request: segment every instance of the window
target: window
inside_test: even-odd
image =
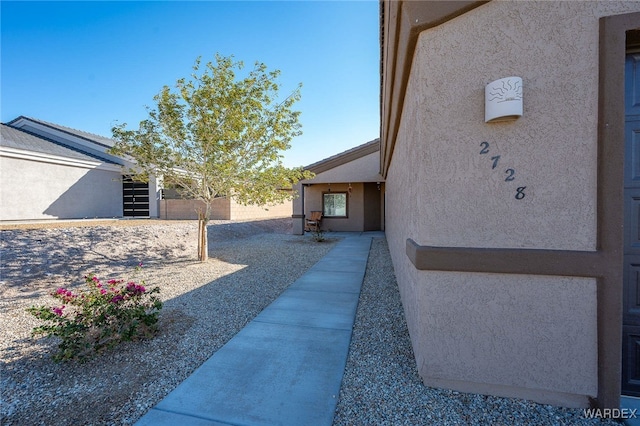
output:
[[[347,192],[339,192],[333,193],[323,193],[323,217],[347,217]]]

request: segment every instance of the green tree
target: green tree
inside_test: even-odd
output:
[[[311,173],[300,168],[285,168],[282,163],[282,152],[290,148],[291,139],[301,134],[298,111],[291,109],[300,98],[300,85],[283,100],[279,95],[279,70],[269,71],[263,63],[256,62],[253,68],[242,78],[235,75],[245,67],[242,62],[216,54],[215,63],[209,62],[202,66],[200,57],[196,60],[191,77],[177,80],[175,88],[165,86],[154,98],[156,108],[147,107],[148,118],[140,122],[138,130],[129,130],[126,123],[113,126],[112,131],[116,143],[111,153],[128,156],[137,164],[133,174],[135,179],[146,181],[152,176],[161,177],[179,187],[186,196],[203,202],[203,209],[199,211],[198,257],[204,262],[208,255],[206,224],[210,217],[211,202],[219,196],[234,197],[239,203],[263,205],[282,202],[297,195],[286,190],[299,180],[312,177]]]

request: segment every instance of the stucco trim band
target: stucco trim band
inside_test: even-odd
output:
[[[465,248],[421,246],[411,239],[407,239],[406,252],[410,260],[418,270],[495,273],[512,274],[590,277],[602,277],[606,275],[608,259],[600,252],[561,251],[556,250],[516,249],[486,248]]]

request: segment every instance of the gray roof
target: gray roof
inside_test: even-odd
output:
[[[65,144],[22,129],[13,127],[9,124],[1,124],[1,129],[0,146],[57,156],[86,161],[98,161],[116,165],[120,165],[112,160]]]
[[[114,143],[114,140],[95,134],[79,130],[34,118],[24,116],[20,116],[6,124],[11,125],[15,122],[24,119],[66,133],[89,141],[105,147],[113,147]]]

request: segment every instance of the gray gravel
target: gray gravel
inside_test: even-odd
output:
[[[1,376],[0,425],[113,425],[132,424],[173,389],[329,250],[337,240],[316,243],[310,238],[290,235],[290,220],[248,223],[214,222],[209,228],[211,258],[205,265],[194,261],[196,224],[189,222],[120,227],[116,226],[1,231],[0,338]],[[515,425],[519,424],[550,425],[602,424],[597,421],[582,419],[582,410],[570,410],[518,400],[461,393],[424,387],[417,374],[398,291],[385,239],[374,239],[359,304],[350,352],[334,421],[334,425]],[[141,276],[151,286],[160,285],[165,303],[161,316],[160,333],[153,340],[122,345],[86,363],[55,364],[49,359],[56,342],[44,339],[33,340],[28,333],[38,322],[23,310],[33,304],[54,302],[46,293],[59,286],[82,281],[80,273],[95,272],[106,279],[111,272],[118,277],[141,260],[146,264]]]
[[[109,425],[132,424],[180,383],[328,251],[335,242],[316,243],[309,238],[292,235],[276,221],[275,225],[267,223],[215,223],[209,227],[211,260],[203,264],[194,261],[197,226],[193,223],[129,227],[104,227],[2,231],[2,282],[0,286],[0,353],[2,359],[0,425]],[[65,268],[73,269],[76,282],[82,282],[80,270],[84,273],[97,271],[102,278],[110,271],[126,270],[140,261],[146,264],[141,276],[149,286],[159,285],[165,303],[160,316],[160,332],[153,340],[124,344],[85,363],[74,362],[55,364],[49,358],[57,343],[48,339],[32,339],[29,334],[38,321],[24,311],[31,304],[56,303],[46,293],[69,281]],[[66,253],[73,251],[73,257],[55,256],[61,245]]]
[[[425,387],[417,372],[399,293],[385,239],[374,239],[359,302],[350,350],[333,425],[549,425],[620,425],[612,421],[604,422],[584,418],[582,410],[573,410],[533,403],[528,401],[456,392]]]

